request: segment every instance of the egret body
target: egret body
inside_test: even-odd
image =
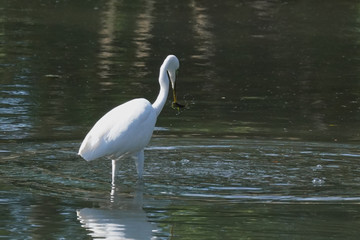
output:
[[[173,106],[183,107],[177,103],[176,96],[175,82],[176,78],[176,71],[179,67],[179,62],[175,55],[169,55],[164,61],[160,68],[159,78],[160,90],[158,97],[152,105],[148,100],[142,98],[134,99],[112,109],[101,118],[96,123],[86,136],[81,145],[78,154],[86,160],[89,161],[102,157],[107,156],[112,159],[112,183],[115,184],[115,177],[118,170],[118,162],[123,156],[134,155],[136,158],[136,165],[138,177],[142,179],[144,160],[144,149],[150,140],[158,117],[166,101],[169,90],[169,83],[172,86],[174,99]]]

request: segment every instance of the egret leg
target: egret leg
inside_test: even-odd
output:
[[[144,162],[144,150],[139,151],[136,155],[137,155],[137,157],[135,161],[136,166],[139,179],[142,179],[143,170]]]
[[[119,166],[117,160],[112,160],[112,183],[113,187],[115,185],[115,181],[116,175],[119,169]]]

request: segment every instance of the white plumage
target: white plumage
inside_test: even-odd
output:
[[[96,123],[86,136],[81,145],[78,154],[88,161],[107,156],[112,159],[112,183],[114,184],[116,174],[118,170],[118,160],[125,156],[132,154],[137,157],[136,162],[137,170],[139,178],[142,178],[144,158],[144,148],[150,141],[156,122],[157,118],[165,104],[169,89],[169,81],[172,84],[174,100],[173,105],[181,107],[176,101],[175,81],[176,71],[179,67],[179,60],[173,55],[169,55],[164,61],[160,69],[159,79],[160,91],[156,101],[152,104],[147,100],[142,98],[129,101],[112,109],[99,120]]]
[[[150,139],[155,125],[157,116],[153,110],[152,105],[145,99],[135,99],[116,107],[104,115],[94,126],[85,138],[80,148],[79,153],[85,160],[90,161],[106,155],[112,158],[117,158],[128,152],[135,152],[139,151],[146,146]]]

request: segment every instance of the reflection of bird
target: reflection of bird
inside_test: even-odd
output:
[[[77,211],[78,220],[81,222],[81,226],[88,230],[90,236],[94,239],[157,239],[152,233],[158,228],[154,223],[149,222],[146,213],[143,209],[143,185],[138,182],[134,192],[130,194],[133,198],[129,197],[129,193],[124,193],[118,192],[113,194],[111,204],[105,202],[100,204],[100,208],[84,208]]]
[[[121,158],[130,154],[134,154],[137,158],[136,165],[139,178],[142,178],[144,158],[144,148],[150,140],[157,118],[161,111],[166,101],[169,89],[169,80],[172,86],[174,99],[173,106],[178,108],[183,106],[177,103],[176,96],[175,82],[176,78],[176,71],[179,67],[179,62],[175,55],[169,55],[164,61],[160,69],[159,81],[160,87],[160,91],[156,101],[152,104],[145,99],[134,99],[116,107],[107,113],[97,122],[86,136],[81,145],[78,154],[88,161],[90,161],[104,156],[108,156],[112,159],[112,183],[114,184],[115,180],[115,176],[118,169],[117,161]]]

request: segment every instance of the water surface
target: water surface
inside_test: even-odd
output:
[[[359,144],[359,4],[355,1],[329,1],[325,4],[308,1],[201,1],[189,0],[176,3],[138,0],[132,1],[17,1],[0,2],[0,88],[1,224],[0,236],[5,239],[298,239],[357,239],[359,222],[360,178],[358,163],[360,155]],[[159,67],[167,54],[177,54],[181,65],[177,82],[179,102],[188,105],[181,113],[171,109],[171,98],[159,117],[153,139],[145,150],[145,171],[143,181],[137,180],[133,159],[126,159],[121,166],[115,188],[111,186],[111,162],[105,159],[87,162],[76,155],[82,139],[94,123],[110,109],[130,99],[142,97],[155,101],[159,87],[157,81]]]

